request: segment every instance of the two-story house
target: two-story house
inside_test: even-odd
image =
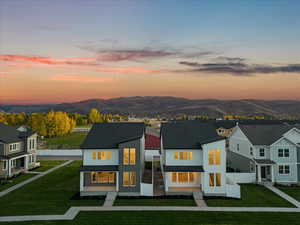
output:
[[[37,137],[37,133],[28,128],[24,126],[14,127],[16,126],[10,126],[0,123],[0,178],[8,178],[32,168],[36,167],[38,164],[36,163]]]
[[[229,144],[230,150],[228,153],[228,166],[233,169],[243,172],[255,172],[257,182],[267,181],[286,184],[300,182],[300,131],[298,127],[282,124],[275,125],[237,125],[229,138]]]
[[[226,163],[225,137],[219,136],[213,123],[209,122],[195,121],[173,121],[175,122],[162,123],[161,130],[161,148],[164,182],[166,194],[172,195],[177,194],[185,194],[202,191],[204,195],[211,196],[227,196],[227,190]],[[240,194],[239,186],[237,196],[241,195]]]
[[[83,162],[80,171],[80,192],[81,196],[96,195],[104,195],[108,192],[113,191],[118,192],[118,195],[140,195],[141,191],[141,183],[144,164],[145,140],[145,127],[144,123],[127,123],[95,123],[86,138],[81,147],[83,156]]]

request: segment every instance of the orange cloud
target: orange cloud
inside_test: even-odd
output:
[[[159,73],[162,71],[158,70],[149,70],[142,68],[135,67],[132,67],[128,68],[101,68],[96,70],[96,71],[101,72],[118,73],[128,74],[131,73],[135,73],[152,74]]]
[[[52,65],[90,65],[88,66],[95,65],[100,65],[96,63],[96,61],[97,59],[95,57],[77,58],[72,58],[59,60],[48,57],[38,57],[40,56],[34,57],[29,56],[11,55],[0,55],[0,60],[12,62],[20,61],[27,62],[43,64]]]
[[[96,77],[75,75],[70,75],[58,74],[50,77],[50,80],[55,81],[65,81],[82,82],[95,82],[100,83],[113,82],[117,80],[116,78],[106,77]]]

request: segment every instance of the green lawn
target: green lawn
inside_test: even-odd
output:
[[[40,162],[40,167],[37,168],[32,170],[32,171],[39,172],[43,172],[48,170],[49,169],[59,165],[65,162],[64,160],[46,160],[42,161],[38,161]]]
[[[191,199],[147,199],[126,199],[118,198],[114,203],[115,206],[196,206],[195,200]]]
[[[118,212],[108,212],[82,212],[72,221],[33,221],[25,222],[1,223],[1,225],[71,225],[121,225],[166,225],[255,225],[288,225],[286,224],[295,225],[300,225],[300,213],[265,213],[267,212],[257,213],[223,212],[198,212],[190,211],[186,212],[182,211],[140,211],[130,212],[126,211]]]
[[[276,186],[277,188],[294,198],[299,201],[300,201],[300,186],[280,186],[282,185],[278,186],[280,185]]]
[[[274,193],[263,186],[254,184],[241,184],[241,194],[242,198],[240,200],[232,199],[210,199],[206,200],[207,205],[210,206],[215,206],[242,207],[294,207],[294,206]]]
[[[71,133],[67,135],[63,136],[50,138],[46,138],[45,141],[46,148],[54,149],[65,148],[79,148],[82,143],[84,140],[87,134],[87,132],[74,132],[76,133]]]
[[[68,165],[52,172],[27,185],[8,194],[0,198],[0,205],[6,207],[1,207],[0,216],[26,215],[39,214],[63,214],[72,206],[79,206],[90,205],[92,206],[103,205],[103,199],[84,200],[76,198],[71,200],[79,191],[79,167],[82,161],[76,161]]]
[[[16,177],[12,178],[8,180],[7,179],[7,183],[0,184],[0,191],[2,191],[21,182],[22,182],[36,175],[37,174],[25,174],[23,173],[21,174]]]

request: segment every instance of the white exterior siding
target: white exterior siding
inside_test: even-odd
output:
[[[291,130],[285,134],[284,133],[284,137],[296,144],[300,143],[300,130],[299,130],[295,128]]]
[[[102,165],[119,165],[119,150],[117,149],[88,149],[90,150],[84,149],[83,152],[83,165],[89,165],[93,166]],[[106,159],[107,160],[99,160],[97,157],[96,160],[93,160],[93,152],[111,152],[111,156],[112,155],[110,160]]]
[[[203,164],[203,160],[202,155],[203,155],[202,150],[198,149],[194,150],[190,149],[169,149],[165,151],[166,157],[166,161],[165,165],[172,166],[170,165],[185,166],[198,166]],[[180,152],[192,152],[192,160],[179,160],[181,159],[175,160],[174,157],[174,152],[178,152],[178,158]]]
[[[241,128],[236,127],[232,133],[229,139],[229,150],[242,155],[249,158],[253,158],[254,155],[252,156],[250,153],[250,147],[254,148],[253,149],[253,154],[256,154],[255,153],[255,148],[244,134],[240,129]]]
[[[215,142],[206,144],[202,146],[203,148],[203,167],[205,172],[204,175],[202,185],[204,193],[207,194],[211,195],[218,194],[222,194],[220,195],[226,194],[226,155],[225,144],[226,146],[225,140]],[[221,154],[220,155],[220,165],[209,165],[208,162],[208,150],[213,150],[216,149],[220,150]],[[211,173],[220,173],[221,175],[221,186],[217,186],[211,187],[209,185],[209,174]]]

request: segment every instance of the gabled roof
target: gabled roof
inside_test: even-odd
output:
[[[114,123],[95,123],[88,134],[86,138],[81,146],[82,149],[109,149],[118,148],[119,144],[125,142],[138,139],[142,137],[144,133],[145,127],[144,123],[126,122],[127,123],[119,122]]]
[[[213,142],[224,139],[226,137],[222,137],[217,134],[214,124],[210,122],[196,121],[172,121],[174,122],[162,123],[161,130],[161,135],[163,139],[163,147],[166,149],[201,149],[201,145],[204,144]]]
[[[35,133],[35,132],[28,128],[27,127],[25,132],[18,131],[20,130],[17,129],[21,126],[9,126],[2,123],[0,123],[0,141],[5,143],[9,143],[18,142],[22,141],[22,137],[28,137]]]
[[[247,137],[253,145],[270,145],[277,141],[279,139],[287,132],[292,129],[293,129],[293,126],[282,124],[279,124],[275,125],[239,125],[239,126],[242,131]]]

